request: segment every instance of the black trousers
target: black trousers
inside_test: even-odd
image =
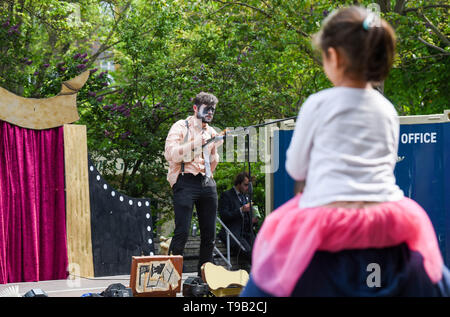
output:
[[[207,262],[213,262],[213,256],[212,256],[215,240],[217,205],[217,192],[215,184],[212,186],[204,186],[202,181],[204,177],[200,174],[196,175],[186,173],[183,175],[179,175],[177,181],[173,187],[173,199],[175,218],[175,229],[169,249],[169,254],[178,255],[183,255],[185,247],[189,234],[191,223],[194,204],[195,205],[198,219],[201,239],[198,267],[197,267],[199,276],[201,276],[201,265]]]

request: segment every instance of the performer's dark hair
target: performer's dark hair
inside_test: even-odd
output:
[[[238,174],[237,174],[234,181],[234,185],[236,186],[242,183],[245,179],[246,178],[250,179],[248,173],[246,172],[242,172]]]
[[[395,33],[391,26],[384,19],[376,17],[376,23],[368,24],[369,14],[375,14],[363,8],[356,6],[340,9],[332,13],[324,20],[323,25],[320,31],[314,35],[313,40],[315,46],[328,56],[328,48],[332,47],[339,51],[344,53],[347,58],[346,70],[348,75],[371,82],[380,82],[386,78],[392,66],[394,60],[396,40]]]
[[[215,106],[218,102],[218,101],[217,97],[212,94],[204,92],[201,92],[197,94],[193,101],[196,106],[200,106],[203,104],[207,106]]]

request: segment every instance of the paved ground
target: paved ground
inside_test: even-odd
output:
[[[130,275],[122,275],[118,276],[103,277],[91,278],[81,278],[73,280],[58,280],[34,282],[29,282],[5,284],[0,284],[0,294],[4,290],[15,285],[19,287],[19,293],[21,296],[32,289],[39,288],[46,292],[49,297],[79,297],[84,294],[89,293],[100,293],[110,285],[116,283],[120,283],[128,287],[130,279]],[[189,276],[196,276],[197,273],[182,273],[182,285]],[[181,297],[183,293],[179,292],[176,297]]]

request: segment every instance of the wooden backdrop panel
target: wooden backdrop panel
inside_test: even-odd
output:
[[[120,192],[108,183],[99,172],[91,159],[88,159],[89,169],[89,181],[92,239],[92,251],[95,277],[129,274],[133,256],[146,256],[155,254],[153,233],[154,229],[151,213],[151,200],[148,198],[139,198],[131,197]]]
[[[87,139],[86,126],[66,124],[64,127],[65,170],[66,192],[66,211],[68,255],[69,261],[69,272],[85,277],[94,277],[91,232],[91,221],[88,167],[87,156]]]
[[[56,96],[48,98],[36,99],[38,98],[25,98],[17,95],[5,89],[0,87],[0,119],[21,127],[38,130],[51,128],[60,126],[64,124],[75,122],[79,119],[76,103],[77,93],[85,83],[89,76],[90,71],[86,71],[76,77],[63,83],[60,93]]]

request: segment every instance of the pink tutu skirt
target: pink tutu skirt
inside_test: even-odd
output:
[[[299,279],[308,266],[313,256],[316,251],[328,251],[335,252],[348,249],[384,248],[406,243],[411,251],[418,251],[423,256],[425,271],[433,282],[439,281],[442,276],[443,261],[439,248],[435,232],[428,215],[416,202],[408,198],[404,198],[398,201],[381,203],[365,208],[357,209],[335,208],[329,207],[299,208],[300,193],[277,209],[267,217],[256,238],[252,256],[252,276],[256,284],[264,291],[283,297],[290,295]]]

